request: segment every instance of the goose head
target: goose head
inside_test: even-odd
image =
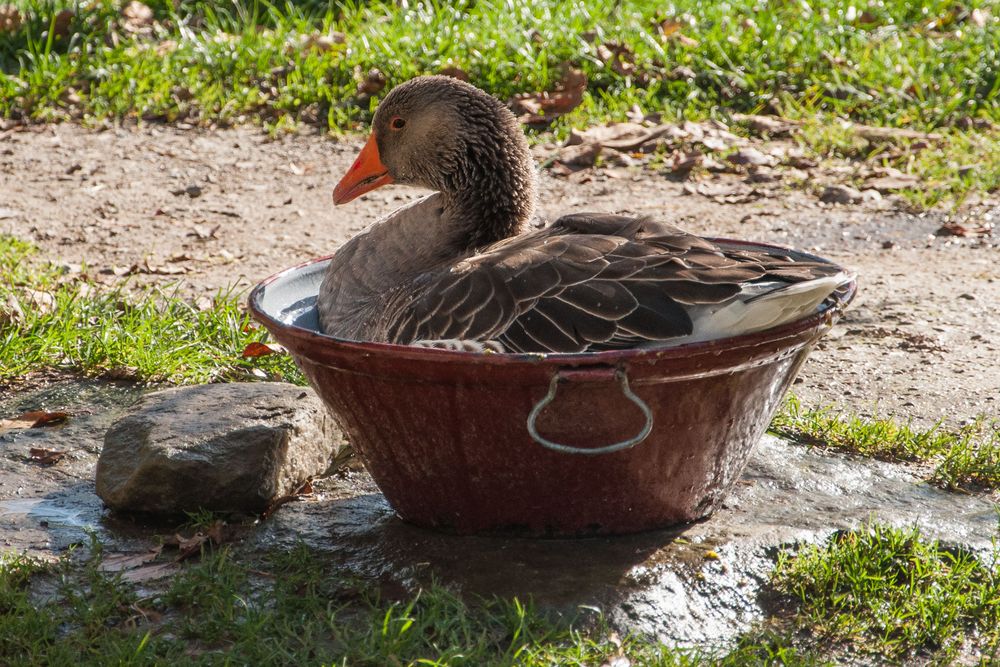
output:
[[[373,119],[371,133],[359,156],[334,189],[334,203],[344,204],[365,193],[390,183],[405,184],[439,191],[443,199],[443,213],[460,233],[463,244],[472,249],[520,232],[533,213],[535,194],[535,170],[523,132],[513,114],[497,99],[467,83],[444,76],[425,76],[413,79],[394,88],[380,104]]]

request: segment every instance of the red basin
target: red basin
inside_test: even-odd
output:
[[[475,354],[337,339],[318,332],[314,302],[328,260],[321,259],[278,273],[256,286],[250,297],[251,312],[291,354],[339,422],[381,490],[403,521],[455,533],[502,532],[543,536],[571,536],[635,532],[695,520],[712,513],[738,477],[812,346],[831,326],[856,293],[853,279],[811,317],[755,334],[679,346],[579,354],[525,355]],[[718,240],[730,247],[775,247]],[[781,248],[791,256],[818,258]]]

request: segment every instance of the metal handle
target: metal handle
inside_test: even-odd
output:
[[[548,392],[532,409],[527,420],[527,430],[532,439],[547,449],[563,453],[593,455],[615,452],[630,448],[641,442],[650,434],[653,424],[653,416],[649,406],[630,389],[627,376],[623,369],[616,368],[613,375],[619,381],[623,394],[642,411],[645,419],[644,425],[638,434],[626,440],[597,448],[579,447],[558,443],[541,436],[536,429],[536,421],[541,411],[555,399],[559,383],[575,376],[593,377],[593,370],[563,371],[555,373],[550,382]]]

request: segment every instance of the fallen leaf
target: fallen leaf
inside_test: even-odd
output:
[[[178,275],[188,273],[190,269],[184,266],[159,266],[150,264],[147,257],[141,265],[133,265],[135,272],[152,275]]]
[[[743,148],[725,158],[731,164],[743,166],[768,166],[772,165],[777,161],[772,157],[764,154],[755,148]]]
[[[439,74],[461,80],[467,82],[470,80],[469,75],[462,68],[455,66],[447,66],[440,70]]]
[[[582,71],[574,69],[568,69],[554,92],[527,93],[515,96],[512,102],[514,113],[518,115],[521,122],[525,124],[546,124],[574,109],[582,103],[587,83],[586,75]]]
[[[614,42],[609,42],[597,46],[597,54],[599,59],[614,72],[622,76],[633,76],[636,71],[634,55],[628,47],[622,44]]]
[[[22,321],[24,318],[24,313],[19,301],[14,294],[8,294],[5,304],[0,304],[0,325],[5,325]]]
[[[975,8],[968,14],[968,21],[977,27],[983,27],[990,21],[990,13],[988,9],[979,8]]]
[[[820,196],[820,201],[825,203],[846,204],[860,203],[863,199],[863,194],[857,189],[850,186],[837,184],[826,186]]]
[[[8,431],[41,427],[58,424],[64,421],[68,418],[68,413],[64,412],[34,411],[29,411],[10,419],[0,420],[0,434]]]
[[[45,465],[52,465],[57,463],[65,457],[66,452],[62,451],[45,448],[29,448],[29,460]]]
[[[311,50],[319,52],[327,52],[333,50],[346,42],[346,34],[338,31],[332,31],[326,34],[315,31],[311,33],[300,35],[289,44],[288,51],[296,49],[307,51]]]
[[[65,37],[69,35],[71,23],[75,17],[75,13],[71,10],[65,9],[56,14],[53,24],[53,34],[57,37]]]
[[[942,225],[936,232],[937,235],[942,236],[975,237],[983,237],[991,235],[993,227],[991,223],[985,223],[981,225],[968,225],[956,222],[949,222]]]
[[[634,151],[649,142],[657,139],[667,131],[668,126],[662,125],[651,128],[637,123],[616,123],[614,124],[595,126],[582,130],[573,129],[566,142],[567,146],[576,144],[593,143],[599,144],[604,148],[609,148],[620,151]]]
[[[246,346],[241,354],[242,358],[255,358],[272,354],[286,352],[285,348],[276,344],[271,344],[255,341],[250,343]]]
[[[201,240],[206,240],[216,238],[217,233],[222,226],[218,224],[212,227],[196,224],[192,226],[192,231],[187,234],[189,236],[193,236]]]
[[[772,116],[739,114],[733,117],[738,121],[746,123],[749,130],[753,133],[759,136],[772,137],[781,137],[790,135],[799,130],[801,126],[800,122],[794,121]]]
[[[883,194],[896,191],[915,187],[919,185],[921,181],[917,176],[905,174],[900,175],[892,175],[875,178],[866,181],[866,186],[874,189]]]
[[[684,24],[674,19],[668,18],[659,23],[661,35],[666,39],[675,41],[686,47],[694,47],[699,45],[698,41],[683,34],[682,30]]]
[[[296,500],[313,495],[314,491],[311,479],[307,479],[300,487],[290,494],[274,499],[262,514],[262,519],[266,519],[273,515],[274,512],[283,505]]]
[[[130,381],[139,379],[140,376],[138,367],[123,365],[118,365],[104,371],[101,375],[102,378],[108,380],[123,380]]]
[[[591,142],[589,143],[565,146],[557,150],[553,157],[554,161],[569,167],[581,167],[583,168],[593,166],[601,152],[601,144]]]
[[[146,31],[153,23],[154,14],[152,9],[147,5],[137,0],[132,0],[121,10],[121,14],[124,20],[124,29],[130,32],[135,33]]]
[[[106,572],[118,572],[135,568],[151,562],[157,558],[162,550],[162,546],[156,546],[152,550],[139,553],[124,553],[114,554],[103,557],[98,570]]]
[[[601,667],[631,667],[632,663],[628,657],[624,656],[616,656],[602,663]]]
[[[849,125],[848,129],[856,135],[870,142],[882,142],[891,143],[903,141],[914,141],[921,140],[930,142],[940,140],[943,135],[936,133],[928,133],[902,128],[868,126],[864,125]]]
[[[180,571],[180,566],[173,562],[166,562],[147,565],[123,572],[121,579],[133,583],[139,583],[165,577]]]
[[[676,174],[683,176],[689,175],[692,170],[702,165],[705,160],[705,155],[698,151],[694,151],[686,153],[678,151],[672,155],[671,171]]]
[[[661,33],[664,37],[668,37],[680,31],[683,26],[683,23],[670,18],[668,18],[661,21],[659,25]]]
[[[358,80],[357,91],[358,95],[362,95],[373,96],[379,93],[385,86],[387,82],[386,76],[377,68],[371,68],[367,73],[362,76],[360,67],[355,67],[355,76]]]
[[[0,33],[12,33],[19,30],[23,23],[23,16],[20,12],[17,7],[9,4],[0,5]]]

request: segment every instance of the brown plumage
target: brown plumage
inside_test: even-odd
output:
[[[468,84],[444,77],[420,77],[395,88],[380,105],[373,122],[372,139],[334,192],[339,204],[390,181],[433,188],[438,192],[390,215],[347,243],[334,257],[321,287],[318,303],[321,325],[326,333],[348,339],[517,352],[576,352],[715,338],[758,330],[796,319],[815,309],[846,278],[836,267],[818,262],[796,262],[781,254],[755,251],[725,251],[710,242],[653,219],[586,213],[566,215],[542,230],[524,232],[534,204],[534,169],[523,135],[512,114],[497,100]]]

